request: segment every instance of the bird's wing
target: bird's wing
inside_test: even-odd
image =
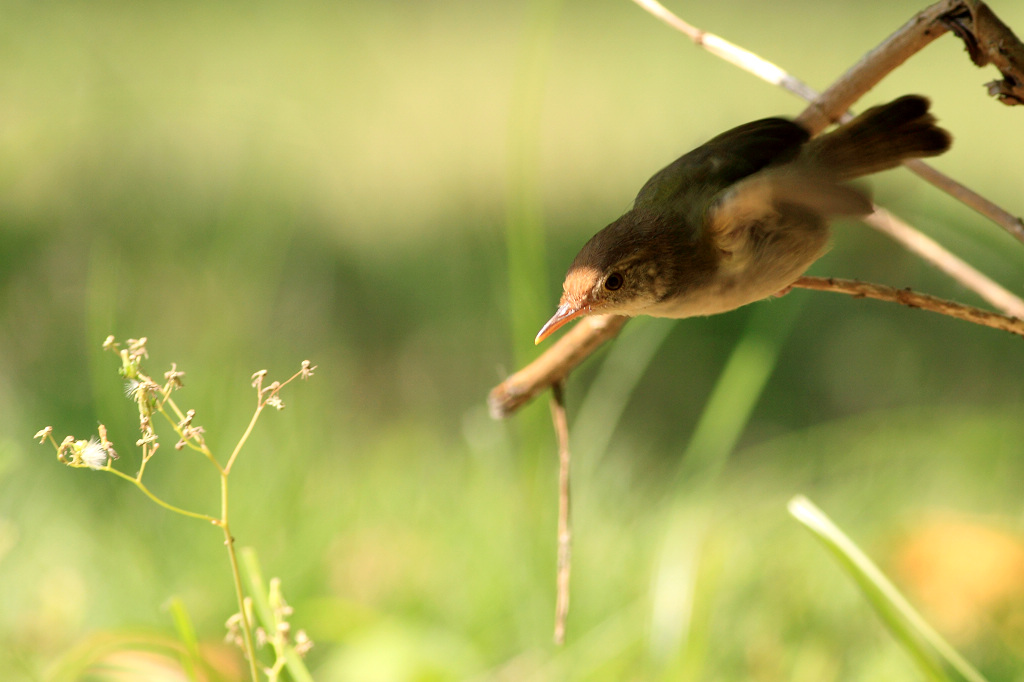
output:
[[[770,165],[784,163],[796,157],[809,136],[806,130],[794,122],[779,118],[768,118],[741,125],[717,136],[659,171],[642,187],[635,200],[634,209],[664,215],[676,215],[684,219],[697,218],[696,223],[686,220],[696,228],[709,202],[726,188]]]
[[[866,215],[872,211],[871,201],[862,191],[849,185],[840,184],[827,176],[802,169],[795,163],[777,168],[771,168],[744,179],[725,190],[711,204],[704,218],[704,227],[714,244],[724,253],[732,253],[740,249],[752,236],[755,231],[765,235],[775,229],[784,229],[802,216],[816,223],[831,216],[842,215]],[[783,218],[788,213],[792,218]]]

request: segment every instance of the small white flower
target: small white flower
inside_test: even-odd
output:
[[[296,633],[294,647],[296,652],[300,657],[304,657],[305,655],[314,645],[313,641],[308,636],[304,630],[300,630]]]
[[[106,466],[110,456],[106,449],[101,442],[93,438],[81,449],[81,457],[83,462],[89,467],[93,469],[100,469]]]
[[[132,400],[137,400],[139,392],[142,388],[142,384],[136,380],[130,378],[125,385],[125,396]]]

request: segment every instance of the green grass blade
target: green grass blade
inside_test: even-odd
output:
[[[805,497],[796,495],[788,504],[789,513],[809,529],[827,548],[853,578],[894,636],[906,649],[930,680],[954,682],[985,682],[985,678],[933,629],[858,546],[835,525],[824,513]]]
[[[650,647],[653,657],[670,669],[696,667],[700,657],[690,645],[690,621],[694,607],[699,560],[719,478],[750,419],[778,362],[779,357],[802,307],[802,299],[791,297],[785,300],[759,303],[752,312],[745,331],[733,349],[720,374],[673,475],[664,541],[653,581]]]
[[[580,406],[573,430],[576,451],[588,453],[576,467],[579,474],[585,478],[598,468],[606,455],[613,435],[633,394],[657,353],[675,325],[666,320],[653,320],[649,318],[640,318],[630,322],[617,340],[612,344]]]
[[[676,471],[676,490],[683,490],[688,497],[713,485],[739,440],[778,362],[778,358],[803,305],[803,299],[789,299],[757,303],[748,323],[746,330],[732,351],[709,397]]]
[[[184,604],[180,597],[172,597],[169,603],[169,608],[178,637],[184,648],[181,658],[182,665],[190,680],[200,680],[196,666],[196,662],[201,662],[202,658],[195,629]]]
[[[512,336],[517,367],[526,364],[537,354],[532,340],[543,323],[553,312],[560,287],[549,287],[546,252],[546,239],[540,171],[541,127],[546,81],[562,0],[533,0],[526,5],[525,25],[520,43],[510,107],[506,239]]]
[[[265,627],[273,627],[273,613],[268,598],[268,589],[262,575],[262,571],[255,550],[250,547],[244,547],[239,549],[240,566],[246,594],[252,599],[253,608],[257,621]]]

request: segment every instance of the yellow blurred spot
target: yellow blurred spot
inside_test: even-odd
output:
[[[896,568],[904,583],[939,629],[950,636],[962,641],[972,639],[987,622],[999,627],[1001,623],[1014,629],[1024,620],[1024,539],[980,523],[958,520],[934,520],[916,529],[897,553]]]

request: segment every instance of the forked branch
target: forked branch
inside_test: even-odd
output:
[[[871,51],[819,96],[810,87],[781,68],[713,34],[695,28],[667,10],[656,0],[634,0],[637,4],[716,55],[768,81],[813,102],[796,120],[815,133],[845,118],[850,106],[894,69],[949,29],[964,41],[975,65],[994,64],[1004,77],[989,84],[989,92],[1006,104],[1024,104],[1024,45],[980,0],[941,0],[922,11]],[[604,342],[616,335],[628,319],[616,315],[584,319],[537,359],[490,391],[489,403],[493,417],[507,417],[540,392],[565,377]],[[878,209],[867,221],[934,265],[1011,317],[1002,316],[948,301],[928,309],[984,325],[983,319],[1024,319],[1024,301],[888,212]],[[1019,240],[1024,241],[1024,223],[1013,215],[917,159],[907,164],[912,171],[1001,226]],[[883,291],[901,292],[898,297],[878,295],[873,297],[901,302],[899,297],[917,296],[919,301],[940,301],[931,297],[876,285],[857,283],[857,289],[830,284],[830,290],[864,296]],[[803,277],[804,284],[815,280]]]

